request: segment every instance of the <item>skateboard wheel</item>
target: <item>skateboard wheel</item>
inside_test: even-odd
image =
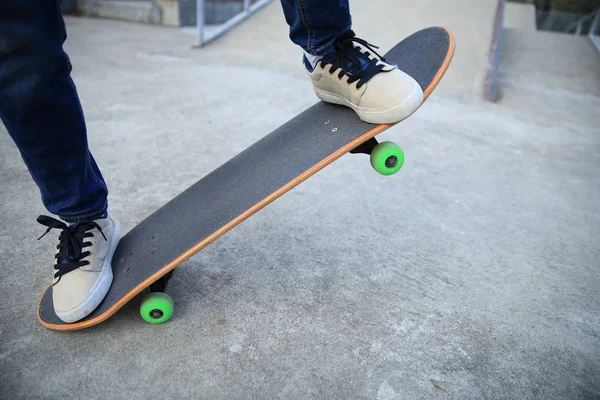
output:
[[[167,294],[163,292],[152,292],[143,299],[140,309],[140,314],[145,321],[152,324],[160,324],[169,320],[173,314],[174,304],[172,298]]]
[[[404,153],[401,148],[394,143],[389,141],[380,143],[372,150],[370,157],[370,162],[373,168],[382,175],[388,176],[394,174],[400,170],[404,162]]]

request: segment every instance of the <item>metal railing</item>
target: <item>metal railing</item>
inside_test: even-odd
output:
[[[596,14],[596,12],[592,12],[592,13],[585,15],[581,17],[576,21],[572,23],[567,26],[564,31],[567,33],[571,33],[572,32],[576,35],[581,35],[583,31],[584,26],[586,23],[594,18]]]
[[[570,25],[565,29],[565,32],[570,33],[572,32],[576,35],[581,35],[583,31],[585,24],[591,21],[591,25],[587,36],[600,54],[600,41],[597,34],[600,29],[600,8],[594,12],[584,16],[577,21]]]
[[[243,0],[243,11],[228,20],[209,33],[205,32],[205,0],[197,0],[197,46],[202,46],[210,42],[240,23],[253,14],[268,4],[272,0],[260,0],[252,4],[250,0]]]
[[[596,14],[589,32],[588,36],[590,40],[595,47],[599,54],[600,52],[600,41],[597,35],[596,35],[600,29],[600,7],[596,12]]]

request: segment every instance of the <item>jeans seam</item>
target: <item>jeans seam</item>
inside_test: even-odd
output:
[[[96,176],[91,165],[91,161],[90,158],[89,151],[87,157],[88,168],[88,172],[94,181],[99,184],[105,189],[107,189],[105,182],[104,182]]]
[[[298,0],[298,6],[300,13],[301,19],[306,29],[308,34],[307,45],[307,52],[312,53],[313,51],[312,46],[313,48],[315,32],[310,28],[310,19],[307,12],[306,6],[303,0]]]
[[[85,117],[83,107],[81,103],[81,101],[78,94],[76,86],[71,76],[72,65],[69,58],[67,54],[66,53],[64,54],[67,60],[68,76],[68,83],[73,90],[74,95],[76,100],[78,110],[81,114],[82,118],[85,124]],[[85,127],[83,128],[87,130],[87,126],[83,126]]]

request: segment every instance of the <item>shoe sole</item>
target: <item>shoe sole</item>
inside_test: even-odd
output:
[[[72,323],[84,318],[95,310],[109,291],[113,279],[112,266],[112,258],[120,239],[121,231],[120,224],[114,219],[114,230],[110,245],[100,276],[82,303],[66,312],[59,312],[55,310],[57,316],[63,321],[67,323]]]
[[[355,105],[343,97],[337,94],[314,88],[317,97],[323,101],[340,105],[346,106],[354,110],[361,120],[368,123],[379,124],[390,124],[397,123],[407,118],[415,112],[423,104],[423,93],[421,88],[416,81],[411,94],[404,103],[385,109],[373,109],[361,107]]]

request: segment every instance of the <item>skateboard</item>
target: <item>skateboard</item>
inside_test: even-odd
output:
[[[136,296],[150,288],[140,307],[140,315],[149,323],[162,323],[168,321],[173,312],[173,301],[165,292],[167,283],[176,267],[252,215],[342,156],[347,153],[364,153],[370,155],[370,163],[382,175],[391,175],[399,170],[405,159],[401,149],[391,142],[379,143],[374,137],[396,124],[375,125],[361,121],[351,108],[322,102],[318,102],[277,129],[250,146],[194,184],[143,220],[122,237],[113,257],[113,283],[104,300],[89,316],[75,323],[64,323],[54,313],[52,299],[52,285],[46,289],[39,303],[37,313],[40,323],[47,328],[60,331],[72,331],[90,327],[105,321]],[[442,27],[431,27],[416,32],[399,43],[384,55],[386,60],[412,76],[421,86],[426,100],[443,77],[453,57],[455,45],[454,36],[450,30]]]

